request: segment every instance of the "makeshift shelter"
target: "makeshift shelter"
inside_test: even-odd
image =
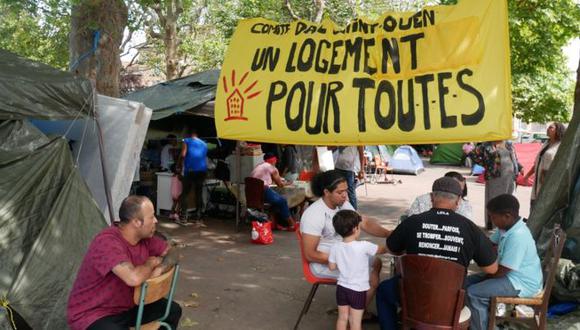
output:
[[[454,165],[462,165],[463,156],[462,143],[452,143],[450,144],[439,144],[433,152],[430,161],[431,164]]]
[[[567,129],[555,158],[547,175],[533,210],[528,221],[528,225],[534,236],[541,254],[545,253],[554,224],[559,224],[567,232],[567,238],[562,255],[562,263],[568,263],[568,267],[560,272],[558,280],[553,291],[558,300],[568,301],[572,300],[580,302],[580,288],[578,281],[578,275],[580,275],[580,135],[580,104],[576,104],[575,114]],[[576,277],[571,275],[576,272]]]
[[[393,172],[397,173],[412,174],[417,175],[424,170],[424,166],[415,149],[410,146],[403,145],[396,149],[392,157],[389,165],[393,170]]]
[[[125,95],[123,98],[127,100],[139,102],[144,104],[154,111],[151,120],[156,121],[177,114],[190,115],[213,118],[214,114],[213,102],[206,104],[215,99],[217,84],[219,76],[219,70],[209,70],[173,80],[160,83],[156,85]]]
[[[103,172],[101,162],[100,141],[97,127],[92,124],[93,119],[78,119],[71,121],[54,121],[32,120],[33,124],[46,134],[63,136],[68,139],[75,159],[82,175],[90,190],[92,195],[108,222],[112,222],[111,215],[116,218],[121,202],[129,193],[131,185],[136,173],[139,169],[139,157],[152,113],[151,109],[146,108],[143,104],[109,97],[97,94],[95,113],[99,119],[104,153],[103,161],[107,172],[107,186],[110,193],[112,212],[109,211],[105,186],[103,182]]]
[[[136,163],[135,150],[140,150],[140,145],[135,145],[135,128],[114,126],[127,122],[109,114],[123,112],[119,107],[109,106],[123,101],[97,96],[90,82],[40,63],[33,62],[0,49],[0,266],[0,296],[5,296],[13,309],[34,329],[66,329],[66,306],[70,289],[88,245],[95,234],[107,225],[103,211],[116,212],[110,192],[110,186],[116,187],[118,194],[129,187],[116,175],[126,175],[121,169],[111,167],[106,163],[103,150],[109,144],[111,153],[121,149],[126,155],[115,155],[115,160],[126,166],[123,170],[133,173]],[[65,135],[76,135],[78,140],[72,145],[62,136],[48,137],[28,120],[57,120],[66,127]],[[143,109],[130,118],[134,122],[148,122],[147,113]],[[9,329],[12,322],[6,318],[7,313],[0,313],[0,329]],[[120,130],[115,137],[122,140],[106,139],[115,130]],[[94,196],[99,196],[101,207],[94,201]]]

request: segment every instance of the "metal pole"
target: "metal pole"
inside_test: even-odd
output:
[[[236,185],[237,198],[236,199],[236,231],[239,231],[240,209],[240,205],[241,203],[239,201],[241,197],[241,188],[240,190],[241,182],[241,160],[240,141],[236,141],[236,149],[235,159],[236,173],[236,177],[235,179],[237,184]]]
[[[105,154],[104,145],[101,126],[100,126],[98,114],[96,110],[97,108],[97,97],[96,90],[94,90],[93,102],[94,106],[94,119],[96,123],[98,137],[100,156],[102,172],[103,176],[104,186],[109,214],[110,217],[109,224],[113,223],[115,218],[113,208],[112,198],[109,183],[104,156]]]

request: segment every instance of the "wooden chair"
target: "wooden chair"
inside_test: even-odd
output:
[[[403,255],[401,259],[401,276],[400,285],[403,329],[468,329],[471,314],[468,308],[464,306],[464,300],[465,292],[462,287],[466,272],[465,267],[450,261],[427,256],[411,255]]]
[[[148,280],[134,290],[134,303],[139,306],[136,323],[134,330],[149,330],[158,329],[162,327],[171,330],[170,325],[164,322],[169,315],[179,271],[179,265],[177,264],[167,272],[157,277]],[[142,324],[144,306],[162,299],[163,298],[167,298],[167,303],[164,315],[156,321],[153,321],[146,324]]]
[[[306,259],[302,243],[302,236],[300,230],[296,230],[296,234],[300,248],[301,254],[301,260],[303,273],[306,281],[313,285],[301,311],[297,321],[294,327],[294,330],[298,329],[299,324],[302,318],[308,311],[311,303],[320,284],[327,285],[336,285],[336,279],[322,278],[317,277],[311,272],[308,260]]]
[[[246,177],[244,180],[245,188],[246,207],[255,209],[268,214],[269,218],[272,222],[272,228],[276,228],[276,220],[275,215],[270,212],[270,205],[265,202],[264,195],[264,181],[260,179],[252,177]]]
[[[503,320],[512,320],[524,322],[530,324],[533,329],[546,329],[547,321],[547,309],[552,288],[554,283],[557,270],[557,266],[566,240],[566,233],[556,224],[549,247],[542,264],[544,286],[542,291],[537,296],[529,298],[511,297],[492,297],[490,305],[490,312],[488,329],[494,329],[496,323],[496,319]],[[514,305],[526,305],[532,307],[534,311],[534,316],[530,318],[506,316],[500,317],[496,316],[496,308],[499,303]]]

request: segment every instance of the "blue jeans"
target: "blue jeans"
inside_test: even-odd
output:
[[[288,221],[290,214],[289,208],[286,199],[270,188],[266,188],[264,191],[264,198],[267,203],[271,204],[273,208],[277,210],[279,214],[281,219],[287,224],[289,224]]]
[[[498,296],[517,296],[520,291],[515,289],[507,277],[505,276],[498,278],[487,278],[486,280],[485,274],[475,274],[467,277],[465,286],[467,289],[467,300],[466,304],[470,309],[471,313],[470,330],[487,330],[489,319],[489,307],[491,297]],[[495,311],[490,312],[495,313]]]
[[[393,330],[398,329],[398,322],[397,309],[399,305],[399,284],[400,276],[397,275],[380,283],[376,292],[376,304],[379,323],[381,330]]]
[[[335,169],[339,172],[346,178],[348,188],[347,192],[349,201],[355,210],[357,209],[356,184],[355,186],[355,172],[347,170],[339,169]]]

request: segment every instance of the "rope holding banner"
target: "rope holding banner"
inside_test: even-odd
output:
[[[12,328],[15,330],[17,330],[17,328],[15,324],[13,316],[13,312],[10,307],[9,304],[9,300],[8,302],[7,296],[4,296],[0,297],[0,307],[4,308],[6,310],[10,320]]]

